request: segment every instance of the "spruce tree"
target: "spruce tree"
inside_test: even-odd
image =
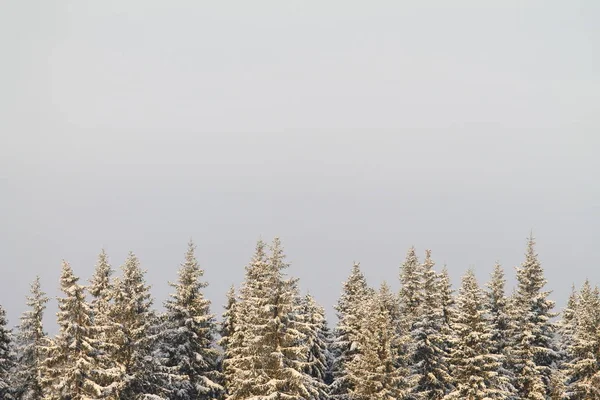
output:
[[[304,341],[308,350],[305,366],[303,372],[312,377],[322,392],[320,399],[326,399],[327,385],[331,380],[331,366],[332,360],[330,352],[330,345],[331,339],[323,307],[321,307],[309,293],[302,299],[300,311],[301,331],[305,337]]]
[[[516,394],[514,383],[515,377],[511,372],[507,353],[510,340],[510,335],[513,329],[509,300],[505,293],[506,280],[502,266],[497,262],[494,266],[491,276],[491,280],[487,283],[487,311],[488,311],[492,330],[491,349],[492,353],[502,357],[501,361],[501,365],[498,371],[503,386],[503,390],[514,395]]]
[[[567,350],[572,358],[567,365],[567,373],[568,378],[567,397],[574,400],[596,400],[600,398],[600,295],[597,288],[593,289],[587,279],[579,292],[579,300],[573,317],[576,321],[574,332]]]
[[[184,262],[179,271],[179,279],[177,283],[170,285],[176,290],[165,303],[164,323],[160,327],[160,355],[163,365],[170,374],[177,377],[164,388],[170,400],[207,400],[219,397],[224,388],[218,383],[222,379],[218,370],[219,353],[214,346],[214,336],[216,332],[216,324],[214,316],[210,312],[210,301],[204,297],[203,291],[207,284],[201,280],[204,274],[195,257],[195,245],[190,240]]]
[[[456,339],[450,358],[455,388],[445,399],[483,400],[488,399],[509,399],[509,393],[503,390],[508,382],[501,382],[507,377],[499,376],[498,372],[501,367],[502,355],[494,354],[493,331],[492,322],[486,317],[486,306],[484,292],[479,288],[473,271],[469,270],[462,280],[462,285],[459,291],[457,312],[453,322]]]
[[[406,379],[406,370],[398,365],[399,354],[398,353],[400,336],[392,313],[397,311],[397,307],[390,302],[392,298],[388,287],[384,282],[378,294],[362,303],[365,308],[364,317],[360,322],[360,327],[357,337],[358,355],[348,362],[347,367],[348,376],[352,384],[349,398],[353,400],[395,400],[405,399],[408,395],[408,385]]]
[[[236,400],[246,399],[252,397],[258,370],[254,370],[254,365],[260,364],[260,355],[253,350],[251,329],[258,304],[265,292],[264,279],[267,267],[266,244],[260,239],[256,246],[255,252],[250,262],[245,269],[245,278],[240,291],[240,299],[231,310],[234,318],[234,323],[230,324],[233,329],[226,342],[226,349],[223,363],[223,367],[227,389],[227,399]]]
[[[362,319],[366,310],[363,305],[373,296],[373,291],[368,285],[365,277],[360,269],[360,264],[354,263],[351,274],[343,285],[342,293],[335,307],[338,319],[338,323],[334,333],[334,339],[332,345],[332,353],[334,358],[333,365],[333,381],[329,388],[332,399],[345,400],[349,399],[349,393],[352,388],[352,382],[347,376],[346,365],[357,355],[357,340],[359,333]]]
[[[58,299],[59,310],[57,316],[59,332],[48,350],[47,358],[44,362],[49,375],[46,385],[46,395],[48,399],[65,400],[84,400],[100,398],[103,388],[92,379],[97,351],[94,346],[91,309],[85,298],[84,287],[78,284],[79,278],[75,276],[71,267],[67,262],[63,260],[61,276],[61,287],[64,297]]]
[[[117,343],[113,342],[116,332],[119,328],[112,316],[112,297],[114,294],[114,289],[112,279],[113,270],[109,263],[107,253],[103,249],[98,257],[93,276],[90,280],[90,284],[87,289],[92,297],[90,305],[92,313],[92,327],[94,343],[97,353],[94,367],[95,381],[105,388],[103,395],[103,399],[118,400],[111,388],[117,385],[120,374],[120,370],[117,363],[114,360],[114,355],[117,350]]]
[[[418,260],[415,248],[411,247],[408,251],[405,260],[400,269],[400,281],[401,285],[400,294],[400,302],[401,314],[405,319],[404,323],[409,331],[417,318],[422,300],[422,283],[423,275],[422,267]]]
[[[240,329],[244,330],[241,345],[233,356],[231,363],[236,384],[232,388],[228,398],[234,400],[251,398],[256,400],[279,399],[318,399],[323,394],[314,378],[303,372],[307,364],[308,347],[302,329],[300,317],[300,303],[296,279],[286,278],[284,271],[288,266],[279,239],[275,238],[269,256],[265,261],[264,252],[264,245],[259,242],[256,255],[247,271],[247,278],[242,290],[242,311],[239,315]],[[234,336],[234,344],[238,339],[235,335],[241,332],[237,328]]]
[[[44,350],[48,345],[49,340],[43,328],[43,316],[48,300],[45,293],[41,290],[40,279],[38,275],[30,287],[30,294],[27,298],[27,305],[29,309],[23,313],[20,319],[20,324],[18,328],[17,342],[18,348],[18,358],[16,376],[16,397],[21,400],[43,400],[42,374],[43,368],[42,363],[45,356]]]
[[[445,353],[450,354],[455,340],[452,324],[455,318],[456,308],[454,294],[449,274],[445,265],[441,272],[437,275],[438,281],[438,288],[440,295],[441,308],[443,317],[443,322],[441,330],[443,345],[443,349]]]
[[[518,286],[513,301],[513,316],[515,323],[511,332],[511,339],[509,360],[516,378],[515,385],[519,395],[525,399],[542,399],[549,395],[552,387],[552,374],[559,357],[555,340],[555,326],[551,319],[557,315],[552,312],[555,303],[547,298],[550,292],[542,290],[546,284],[541,265],[535,252],[535,241],[531,235],[528,241],[525,261],[517,271]]]
[[[414,347],[411,358],[411,381],[413,385],[413,396],[419,400],[436,400],[442,398],[453,389],[452,384],[452,379],[449,373],[447,354],[444,349],[444,338],[442,334],[442,329],[444,322],[444,316],[442,310],[440,293],[438,289],[437,274],[433,269],[434,263],[431,257],[431,251],[427,249],[425,260],[421,267],[422,274],[420,299],[416,318],[412,325],[411,334]]]
[[[6,316],[6,312],[0,304],[0,399],[5,399],[9,400],[13,398],[12,376],[14,365],[13,339],[11,330],[7,327],[8,323]]]
[[[122,276],[115,280],[112,297],[111,318],[119,327],[109,339],[110,343],[115,345],[116,350],[113,355],[113,359],[120,371],[120,375],[107,393],[108,395],[115,396],[121,400],[133,400],[140,396],[148,393],[153,394],[154,388],[151,381],[155,372],[153,361],[151,357],[155,338],[153,334],[153,327],[156,322],[154,313],[151,307],[153,302],[149,291],[150,287],[145,284],[144,273],[137,258],[131,251],[122,267]]]
[[[238,324],[237,313],[236,309],[238,304],[236,296],[235,287],[232,285],[227,293],[227,304],[224,306],[225,310],[222,315],[222,319],[219,330],[220,338],[217,343],[223,350],[223,357],[221,361],[221,367],[223,375],[223,385],[226,393],[230,392],[229,388],[232,383],[230,380],[233,376],[233,371],[230,365],[231,356],[235,346],[233,339],[236,327]]]

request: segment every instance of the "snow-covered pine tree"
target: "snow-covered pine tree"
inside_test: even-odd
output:
[[[448,393],[453,390],[452,379],[449,373],[448,360],[448,355],[444,350],[444,344],[442,330],[444,319],[441,304],[440,293],[438,289],[437,275],[433,268],[434,263],[431,257],[431,251],[427,249],[425,260],[421,267],[421,293],[420,293],[416,320],[412,324],[411,334],[413,345],[413,349],[411,357],[411,376],[410,380],[413,385],[413,396],[418,400],[437,400],[442,398]]]
[[[13,398],[12,396],[14,393],[12,383],[12,374],[15,360],[14,357],[12,331],[7,327],[8,323],[6,316],[6,312],[0,304],[0,399],[4,399],[9,400]]]
[[[488,311],[492,330],[491,349],[491,353],[502,356],[501,365],[498,371],[500,381],[503,385],[502,389],[509,393],[515,394],[515,390],[513,382],[515,378],[511,372],[507,358],[507,348],[510,342],[510,335],[513,328],[509,300],[505,293],[505,289],[506,281],[503,268],[500,263],[496,262],[490,280],[487,284],[487,311]]]
[[[223,352],[221,363],[221,369],[223,376],[223,382],[224,390],[226,394],[230,392],[229,387],[231,383],[230,380],[233,376],[233,371],[229,364],[231,355],[231,351],[234,347],[233,339],[236,326],[238,325],[237,310],[238,304],[236,294],[235,287],[232,285],[227,293],[227,302],[224,307],[225,310],[222,315],[222,319],[219,330],[220,338],[217,343],[222,348]]]
[[[16,398],[20,400],[43,400],[42,374],[43,369],[42,363],[45,356],[44,349],[49,345],[49,340],[43,328],[43,316],[48,300],[45,293],[41,290],[40,279],[38,275],[30,287],[30,294],[27,298],[27,305],[29,309],[23,313],[20,319],[20,323],[17,336],[18,353],[16,376]]]
[[[44,362],[48,372],[48,378],[45,390],[47,399],[66,400],[86,400],[100,398],[103,388],[92,379],[97,351],[94,347],[91,310],[86,301],[84,287],[78,284],[79,278],[75,276],[68,262],[63,261],[60,283],[61,290],[66,297],[58,298],[59,310],[57,314],[57,321],[59,328],[59,332],[48,350],[48,356]]]
[[[500,380],[509,380],[505,377],[497,375],[500,368],[502,356],[494,353],[493,332],[492,324],[486,315],[486,307],[485,296],[478,284],[473,271],[469,270],[463,278],[457,301],[457,312],[453,322],[453,326],[456,336],[456,341],[452,349],[450,360],[455,389],[444,398],[447,399],[475,400],[494,399],[508,399],[510,394],[503,389],[508,383]]]
[[[262,297],[268,289],[264,287],[264,278],[267,268],[266,244],[261,239],[257,243],[255,252],[250,262],[245,269],[245,278],[240,291],[239,301],[232,303],[233,307],[228,311],[233,319],[230,323],[232,330],[226,342],[226,347],[223,364],[227,393],[227,399],[234,400],[243,400],[252,397],[258,371],[253,370],[255,365],[260,363],[260,355],[253,351],[251,326],[254,322],[253,317]]]
[[[456,309],[455,300],[450,277],[446,266],[444,265],[442,271],[437,275],[438,281],[438,288],[440,295],[441,308],[443,316],[443,322],[441,330],[443,345],[443,349],[445,353],[450,354],[452,348],[455,340],[455,336],[453,331],[452,324],[455,317]]]
[[[409,392],[406,378],[407,372],[405,368],[397,366],[400,357],[398,353],[400,336],[392,313],[397,312],[398,308],[391,300],[393,299],[388,286],[384,283],[381,287],[379,293],[361,304],[365,307],[364,317],[360,322],[360,328],[356,340],[360,349],[357,355],[349,361],[346,367],[349,379],[352,383],[349,398],[353,400],[399,400],[407,398]]]
[[[579,294],[574,285],[572,285],[571,293],[568,299],[566,307],[561,314],[561,318],[557,325],[557,330],[560,340],[559,344],[563,365],[572,361],[569,351],[570,346],[573,345],[573,341],[577,323],[576,314],[579,301]]]
[[[300,312],[301,330],[305,337],[305,343],[308,349],[307,359],[303,372],[314,378],[316,384],[320,387],[322,394],[318,399],[323,400],[327,398],[327,386],[331,380],[331,367],[332,359],[330,353],[330,345],[331,339],[323,307],[321,307],[309,293],[302,300]]]
[[[580,291],[578,304],[576,305],[574,317],[576,321],[568,349],[571,359],[567,364],[566,374],[568,378],[567,398],[571,400],[600,400],[600,295],[597,288],[593,289],[587,279]]]
[[[399,370],[400,376],[404,376],[405,380],[408,376],[408,371],[409,343],[406,341],[409,337],[408,333],[404,331],[405,328],[402,323],[402,318],[400,308],[400,300],[398,294],[394,295],[385,281],[381,286],[379,291],[377,294],[378,300],[388,312],[395,332],[395,336],[392,345],[394,346],[393,351],[395,357],[394,362],[394,366]],[[404,380],[401,384],[407,384]]]
[[[237,301],[235,288],[232,284],[226,295],[227,303],[225,304],[221,322],[219,325],[219,332],[220,338],[218,341],[218,345],[226,352],[232,339],[237,321],[235,307],[236,309]]]
[[[333,370],[333,381],[330,387],[330,394],[332,399],[341,400],[348,400],[349,392],[352,388],[352,383],[347,376],[346,365],[356,356],[357,350],[357,340],[362,320],[364,316],[365,308],[363,304],[367,302],[374,294],[372,289],[368,285],[366,279],[360,268],[359,263],[355,263],[352,268],[352,272],[348,278],[343,284],[342,293],[335,307],[338,319],[338,323],[334,333],[334,338],[332,344],[332,354],[334,358],[332,370]]]
[[[94,345],[97,350],[97,354],[95,358],[94,373],[94,380],[102,386],[106,388],[106,394],[103,394],[103,399],[112,400],[117,400],[116,394],[110,394],[112,387],[118,384],[118,379],[121,372],[113,356],[117,349],[117,344],[110,341],[115,338],[115,333],[119,328],[113,319],[111,314],[112,310],[112,297],[114,293],[114,289],[111,278],[114,271],[110,265],[108,259],[106,252],[102,250],[98,257],[93,276],[90,280],[90,285],[86,288],[92,297],[90,305],[92,313],[92,326]]]
[[[264,261],[264,244],[259,243],[255,257],[246,272],[246,281],[242,289],[242,297],[239,328],[234,335],[233,344],[237,341],[236,335],[243,329],[242,343],[233,355],[230,365],[234,368],[234,384],[230,389],[229,399],[252,399],[256,400],[279,399],[318,399],[322,394],[319,386],[311,376],[302,372],[306,366],[308,350],[299,318],[300,304],[296,279],[285,278],[284,270],[288,267],[279,239],[275,238],[269,257]]]
[[[219,383],[222,374],[218,371],[219,353],[214,345],[214,336],[216,332],[216,324],[214,315],[210,313],[210,301],[204,297],[203,290],[208,284],[201,280],[204,274],[195,257],[195,245],[190,240],[184,261],[180,268],[178,282],[170,285],[176,290],[165,303],[165,312],[159,335],[160,347],[159,353],[162,363],[168,373],[177,376],[162,388],[171,400],[207,400],[217,398],[222,394],[223,388]]]
[[[542,399],[549,395],[552,387],[552,374],[559,357],[554,335],[555,331],[555,326],[551,319],[557,315],[552,312],[555,303],[547,298],[550,292],[542,290],[546,283],[541,265],[535,252],[535,241],[531,235],[528,240],[525,260],[517,270],[517,288],[513,302],[512,310],[515,323],[511,332],[511,340],[509,354],[509,362],[516,378],[515,385],[519,395],[525,399]]]
[[[111,318],[118,325],[118,329],[112,334],[108,341],[116,346],[113,355],[113,360],[121,371],[120,375],[107,393],[122,400],[133,400],[145,394],[154,393],[154,386],[152,381],[155,370],[151,356],[155,339],[152,335],[156,317],[151,307],[153,302],[150,292],[150,287],[145,284],[144,273],[137,258],[131,251],[122,267],[122,276],[115,280],[113,288],[113,304],[111,308]]]
[[[400,294],[400,306],[401,314],[405,320],[404,321],[407,330],[410,330],[412,325],[417,318],[420,308],[422,292],[421,287],[423,275],[422,267],[418,260],[414,246],[408,250],[405,261],[400,268],[400,281],[401,285]]]

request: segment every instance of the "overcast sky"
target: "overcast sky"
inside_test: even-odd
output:
[[[522,261],[527,237],[532,228],[554,300],[562,307],[573,283],[579,285],[587,277],[600,284],[600,161],[600,3],[596,1],[403,2],[305,1],[184,2],[180,1],[6,1],[0,1],[0,302],[8,311],[11,325],[18,323],[32,279],[40,273],[43,287],[54,298],[58,293],[61,258],[68,260],[84,282],[90,278],[100,248],[105,248],[117,268],[131,249],[140,257],[158,306],[166,299],[190,237],[196,242],[214,312],[220,315],[228,286],[240,283],[257,239],[281,237],[292,266],[290,270],[330,313],[354,260],[360,261],[372,285],[386,280],[397,290],[398,268],[411,244],[421,255],[430,247],[438,266],[447,263],[455,284],[470,266],[483,284],[497,259],[504,265],[512,285],[515,266]],[[49,330],[54,331],[55,300],[51,302],[46,318]]]

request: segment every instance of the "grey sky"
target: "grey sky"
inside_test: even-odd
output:
[[[438,266],[446,262],[456,285],[467,267],[474,266],[480,281],[486,280],[496,259],[503,263],[512,282],[514,266],[522,261],[526,237],[533,227],[554,299],[562,305],[573,282],[599,281],[600,195],[598,149],[600,145],[600,2],[559,1],[445,2],[284,2],[3,1],[0,7],[0,246],[1,258],[0,303],[8,309],[11,324],[16,324],[32,279],[40,273],[45,291],[57,296],[61,258],[69,260],[82,279],[89,279],[98,252],[104,246],[116,268],[131,248],[141,259],[158,305],[166,298],[190,236],[194,239],[210,285],[206,292],[219,314],[228,285],[240,282],[257,239],[281,236],[292,266],[290,271],[330,312],[354,259],[360,262],[373,285],[385,280],[398,289],[397,271],[409,245],[431,249]],[[54,300],[46,317],[51,331],[56,307]]]

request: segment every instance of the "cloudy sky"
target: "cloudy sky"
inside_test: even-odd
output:
[[[214,312],[220,313],[227,287],[240,283],[257,239],[281,236],[291,265],[290,271],[330,312],[354,260],[360,262],[373,286],[385,280],[398,289],[397,270],[409,246],[415,245],[421,255],[430,247],[439,266],[446,262],[456,285],[466,269],[472,266],[483,283],[497,259],[505,266],[511,283],[514,267],[522,261],[526,238],[532,228],[554,298],[562,307],[572,283],[579,285],[586,278],[600,282],[600,161],[600,3],[596,1],[500,1],[406,2],[302,1],[210,2],[185,1],[7,1],[2,2],[0,17],[0,302],[8,311],[11,324],[16,324],[32,279],[40,273],[45,291],[56,297],[61,259],[67,259],[85,282],[90,276],[99,250],[105,248],[117,268],[131,249],[141,258],[158,305],[166,298],[190,236],[197,244]],[[46,320],[52,332],[56,304],[52,301]]]

